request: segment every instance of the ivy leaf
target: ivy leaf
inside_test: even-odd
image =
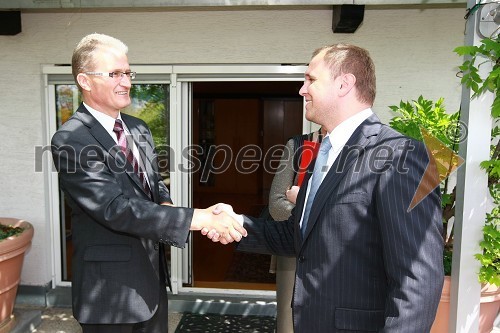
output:
[[[500,97],[496,97],[492,105],[491,110],[491,114],[493,118],[499,118],[500,116]]]
[[[454,52],[461,56],[468,55],[472,55],[478,52],[478,47],[476,46],[459,46],[454,49]]]

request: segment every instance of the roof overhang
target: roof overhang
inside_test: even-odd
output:
[[[246,6],[314,6],[339,5],[435,5],[465,4],[467,0],[139,0],[102,0],[98,1],[92,0],[2,0],[0,3],[0,9],[31,10],[66,9],[97,9],[112,8],[116,9],[146,8],[190,7],[223,7]]]

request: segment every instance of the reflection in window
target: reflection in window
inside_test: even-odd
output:
[[[57,128],[58,128],[69,119],[74,112],[78,107],[81,102],[81,96],[76,85],[56,85],[56,106]]]
[[[151,131],[158,154],[158,163],[161,175],[165,183],[169,188],[170,182],[168,147],[170,143],[169,126],[168,122],[169,118],[169,86],[158,84],[137,84],[132,86],[130,93],[132,102],[130,106],[122,110],[122,112],[139,118],[145,121]]]

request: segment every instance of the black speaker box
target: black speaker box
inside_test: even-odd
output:
[[[333,8],[332,29],[334,33],[354,33],[363,21],[364,15],[364,5],[334,5]]]
[[[0,11],[0,35],[15,35],[21,32],[21,11]]]

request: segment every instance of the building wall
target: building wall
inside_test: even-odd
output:
[[[230,9],[151,11],[128,12],[122,11],[104,12],[22,13],[22,33],[15,36],[0,36],[0,120],[1,145],[0,181],[3,189],[0,193],[0,216],[18,217],[32,222],[36,228],[32,247],[25,260],[21,283],[25,285],[44,285],[52,279],[54,264],[50,249],[59,243],[51,237],[51,221],[46,221],[47,189],[43,173],[35,172],[35,146],[48,145],[47,136],[44,132],[45,95],[41,73],[41,64],[69,64],[73,47],[86,34],[95,32],[106,33],[121,39],[130,47],[129,60],[131,64],[157,64],[294,63],[301,64],[309,62],[312,50],[320,46],[337,42],[349,42],[365,47],[371,52],[378,74],[378,92],[374,110],[385,123],[392,117],[387,106],[397,104],[402,100],[416,99],[420,95],[432,99],[444,97],[448,111],[456,111],[460,102],[460,83],[455,73],[461,60],[452,50],[463,42],[465,7],[367,7],[363,23],[355,34],[333,34],[331,28],[332,10],[326,7],[289,9]]]

